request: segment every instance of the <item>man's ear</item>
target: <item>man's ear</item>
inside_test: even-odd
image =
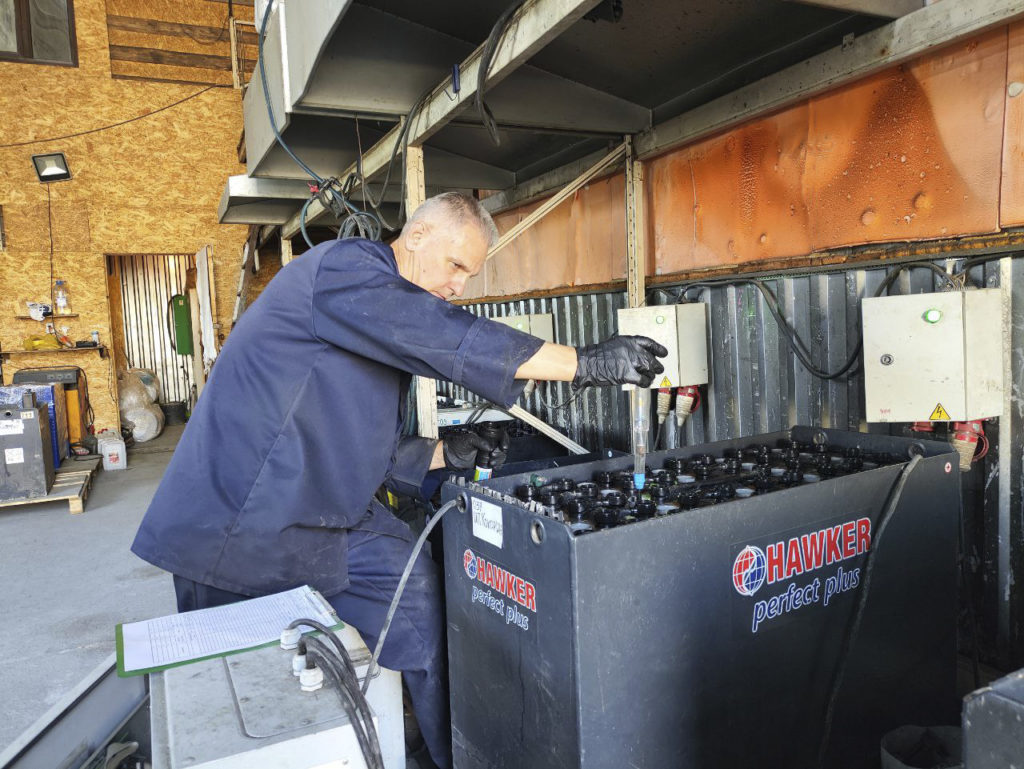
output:
[[[421,220],[413,224],[403,236],[403,244],[406,250],[414,253],[426,237],[429,231],[427,223]]]

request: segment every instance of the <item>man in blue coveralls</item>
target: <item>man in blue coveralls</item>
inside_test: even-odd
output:
[[[582,348],[554,345],[448,304],[481,269],[498,232],[479,201],[456,192],[431,198],[413,213],[392,246],[356,238],[320,244],[281,270],[232,330],[131,547],[138,556],[172,573],[180,612],[214,606],[310,584],[373,646],[413,544],[412,532],[373,496],[381,485],[399,493],[417,496],[430,469],[471,469],[479,449],[501,457],[502,449],[465,436],[444,441],[401,436],[405,397],[411,375],[451,380],[500,405],[513,404],[528,379],[570,381],[576,386],[650,384],[666,351],[645,337],[620,337]],[[451,766],[451,750],[438,567],[421,553],[379,660],[384,666],[402,671],[430,756],[439,767]]]

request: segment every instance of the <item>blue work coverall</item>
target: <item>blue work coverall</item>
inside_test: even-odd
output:
[[[320,244],[283,268],[232,330],[133,542],[133,553],[174,574],[180,611],[311,585],[323,594],[372,649],[413,542],[409,529],[373,497],[382,484],[400,493],[417,494],[424,480],[437,442],[401,435],[404,397],[411,374],[451,380],[498,404],[511,405],[525,385],[513,373],[541,347],[541,340],[450,305],[401,277],[389,246],[357,238]],[[433,562],[421,554],[382,653],[381,664],[403,671],[428,749],[439,766],[451,761],[439,574]]]

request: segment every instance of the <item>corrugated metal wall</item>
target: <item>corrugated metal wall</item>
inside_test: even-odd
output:
[[[538,383],[536,392],[522,405],[584,446],[596,450],[602,448],[628,448],[629,438],[626,429],[629,419],[629,406],[626,394],[613,388],[593,388],[583,391],[574,399],[568,383]],[[555,343],[577,346],[594,343],[609,337],[616,332],[616,310],[626,305],[625,292],[615,292],[522,300],[500,303],[485,303],[466,306],[471,312],[488,317],[548,313],[553,314],[554,338]],[[439,385],[440,391],[458,398],[477,400],[464,389],[442,381]],[[562,409],[550,407],[566,404]]]
[[[885,426],[868,426],[863,420],[863,387],[861,377],[825,382],[814,377],[795,359],[755,287],[727,287],[688,290],[687,298],[708,303],[712,374],[705,401],[686,424],[682,444],[696,444],[781,430],[797,423],[855,430],[885,430]],[[833,372],[847,359],[860,333],[859,300],[873,295],[887,274],[884,268],[778,277],[767,284],[819,367]],[[629,449],[628,397],[613,388],[590,389],[564,410],[545,407],[542,398],[559,405],[571,396],[567,384],[542,385],[524,406],[587,447]],[[625,306],[625,293],[615,292],[468,305],[467,310],[490,317],[539,313],[553,313],[556,342],[571,345],[589,344],[612,335],[616,329],[615,311]],[[916,269],[902,274],[889,293],[916,293],[940,290],[941,282],[931,271]],[[998,286],[998,263],[974,268],[970,273],[975,285]],[[679,293],[678,287],[668,286],[647,291],[650,303],[671,303]],[[463,389],[443,384],[446,393],[465,398]]]
[[[187,269],[194,267],[194,256],[190,254],[126,254],[118,256],[120,271],[126,354],[131,366],[153,370],[161,381],[160,403],[188,401],[192,384],[191,359],[178,356],[174,349],[168,324],[169,302],[173,295],[186,293]]]

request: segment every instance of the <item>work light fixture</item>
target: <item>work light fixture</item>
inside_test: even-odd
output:
[[[43,183],[67,180],[71,180],[71,173],[66,158],[62,152],[48,154],[34,155],[32,159],[38,179]]]

